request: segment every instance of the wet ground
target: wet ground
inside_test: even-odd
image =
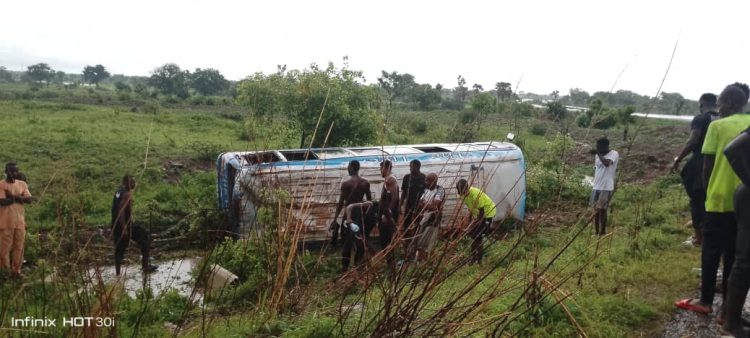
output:
[[[152,264],[158,266],[157,270],[148,274],[145,281],[146,286],[150,287],[155,297],[171,289],[175,289],[181,295],[198,302],[202,301],[202,292],[193,292],[195,284],[192,278],[191,272],[196,264],[197,259],[191,258],[186,258],[182,259],[177,259],[152,262]],[[132,297],[136,297],[136,292],[143,289],[144,285],[144,276],[139,264],[128,265],[123,266],[121,276],[116,276],[114,266],[107,266],[100,268],[89,270],[89,277],[96,280],[100,274],[102,279],[106,284],[113,284],[118,282],[118,277],[123,284],[125,292]]]
[[[703,315],[690,311],[679,309],[675,307],[673,318],[666,326],[661,337],[666,338],[709,338],[722,337],[719,330],[719,326],[716,321],[716,317],[721,305],[721,299],[722,295],[717,293],[713,306],[714,312],[710,315]],[[743,313],[743,317],[747,318],[750,313],[750,296],[745,303]],[[699,297],[699,292],[696,291],[695,297]]]

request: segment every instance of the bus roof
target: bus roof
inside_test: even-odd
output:
[[[467,152],[474,151],[509,151],[518,149],[514,144],[494,141],[492,142],[458,143],[446,143],[403,145],[371,146],[363,147],[332,147],[326,148],[292,149],[257,151],[229,152],[221,154],[220,158],[225,155],[237,156],[243,158],[247,164],[253,164],[315,160],[324,160],[357,157],[388,156],[433,153]]]

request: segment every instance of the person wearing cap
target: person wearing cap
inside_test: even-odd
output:
[[[0,268],[10,271],[13,276],[21,277],[21,269],[23,262],[24,245],[26,233],[25,212],[24,204],[31,203],[32,197],[27,186],[26,182],[16,179],[19,171],[15,162],[8,162],[5,167],[6,180],[0,181]]]
[[[456,184],[457,191],[463,202],[470,211],[469,225],[469,229],[468,233],[472,239],[470,263],[474,263],[481,264],[484,255],[483,246],[483,237],[490,228],[493,219],[496,214],[496,207],[494,201],[485,193],[478,188],[469,186],[467,180],[461,179]]]

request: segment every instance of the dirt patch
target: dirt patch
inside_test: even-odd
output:
[[[215,170],[215,163],[212,161],[198,160],[186,158],[180,158],[176,159],[168,159],[163,161],[161,167],[166,176],[165,181],[171,184],[175,184],[179,182],[180,178],[183,174],[199,171],[211,171]]]

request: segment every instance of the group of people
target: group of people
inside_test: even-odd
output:
[[[393,251],[397,246],[391,244],[395,236],[400,233],[404,245],[405,259],[421,261],[427,258],[437,242],[443,207],[446,200],[446,189],[438,184],[438,173],[421,173],[421,161],[413,160],[409,163],[410,173],[403,177],[400,192],[397,178],[392,174],[393,164],[390,160],[385,160],[380,163],[380,172],[384,181],[379,201],[373,201],[369,181],[359,175],[360,161],[352,160],[347,168],[350,177],[341,184],[340,195],[333,221],[330,227],[333,244],[340,237],[342,241],[342,273],[349,269],[352,253],[357,263],[363,258],[366,251],[375,252],[369,241],[372,230],[377,227],[380,247],[384,250],[389,266],[393,266],[394,260]],[[471,250],[471,263],[481,263],[483,255],[483,237],[488,231],[496,212],[495,203],[489,196],[478,188],[470,186],[468,180],[462,179],[456,182],[457,191],[471,215],[467,232],[472,239]],[[343,210],[343,217],[339,219]]]
[[[691,122],[691,134],[685,146],[673,163],[673,170],[677,170],[682,160],[690,154],[692,155],[681,171],[683,184],[690,200],[691,215],[694,232],[691,243],[701,247],[701,289],[700,298],[679,300],[674,304],[680,308],[704,314],[711,314],[714,297],[717,290],[716,282],[719,265],[723,260],[723,270],[721,288],[723,303],[716,320],[722,325],[722,333],[740,337],[748,336],[741,317],[743,307],[750,283],[750,217],[748,213],[750,198],[747,187],[750,181],[750,115],[745,110],[750,94],[750,89],[746,84],[735,83],[726,87],[719,96],[708,93],[701,96],[699,101],[700,113]]]
[[[26,233],[25,210],[24,205],[32,202],[32,197],[26,181],[26,177],[18,168],[16,162],[8,162],[5,167],[5,179],[0,182],[0,270],[9,271],[12,277],[18,278],[22,277],[21,269],[24,262],[24,248]],[[115,250],[115,267],[116,275],[120,275],[125,252],[131,240],[136,242],[141,249],[143,271],[148,272],[156,270],[156,266],[149,265],[149,249],[150,245],[148,232],[140,225],[132,222],[132,191],[135,187],[135,181],[131,175],[125,175],[122,180],[122,184],[115,193],[112,205],[111,235]]]

